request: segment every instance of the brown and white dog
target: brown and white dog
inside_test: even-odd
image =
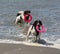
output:
[[[40,33],[36,30],[36,26],[39,25],[42,25],[42,21],[41,20],[38,20],[34,21],[34,23],[32,25],[31,24],[28,30],[26,40],[28,40],[29,36],[29,35],[33,34],[34,36],[34,41],[36,41],[40,40],[41,33]],[[41,29],[39,28],[38,28],[39,30]],[[40,27],[41,26],[39,26],[39,27]]]
[[[26,14],[30,14],[32,12],[29,10],[25,10],[27,11],[20,11],[18,12],[16,17],[15,24],[21,23],[19,24],[26,23],[24,20],[24,15]],[[26,17],[28,21],[29,17],[29,16]]]

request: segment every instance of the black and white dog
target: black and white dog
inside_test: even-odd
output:
[[[39,28],[38,28],[40,31],[40,25],[42,25],[42,21],[41,20],[38,20],[34,21],[34,23],[32,25],[31,24],[28,30],[26,40],[28,40],[29,35],[33,34],[34,36],[34,41],[36,41],[40,40],[41,33],[40,33],[36,30],[36,26],[39,25]]]
[[[24,19],[24,15],[29,14],[32,12],[29,10],[25,10],[27,11],[20,11],[18,12],[16,17],[15,24],[19,24],[18,23],[22,24],[24,22],[25,24]],[[26,17],[28,21],[29,17],[29,16]]]

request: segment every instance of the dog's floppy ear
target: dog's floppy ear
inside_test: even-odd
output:
[[[25,12],[24,10],[24,14],[28,14],[32,12],[30,10],[26,10]]]
[[[17,15],[16,16],[22,15],[20,14],[22,13],[17,13]]]
[[[42,21],[40,20],[39,19],[39,24],[42,25]]]

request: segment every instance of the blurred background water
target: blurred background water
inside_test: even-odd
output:
[[[19,28],[18,30],[14,23],[16,16],[17,12],[23,10],[31,10],[31,13],[33,17],[32,24],[34,21],[34,20],[38,19],[42,20],[43,24],[47,27],[47,32],[42,34],[42,37],[40,37],[49,40],[47,41],[52,41],[56,43],[59,43],[60,45],[59,39],[60,41],[60,0],[0,0],[0,39],[4,39],[17,40],[17,41],[20,40],[18,41],[22,40],[21,37],[22,39],[24,35],[23,35],[21,31],[23,31]]]

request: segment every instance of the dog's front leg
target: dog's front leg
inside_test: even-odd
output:
[[[31,35],[31,30],[32,26],[30,26],[28,30],[28,31],[27,35],[26,40],[28,40],[30,33]]]
[[[26,41],[28,40],[30,34],[31,34],[30,30],[27,34]]]
[[[38,36],[38,40],[40,40],[41,34],[41,32]]]

